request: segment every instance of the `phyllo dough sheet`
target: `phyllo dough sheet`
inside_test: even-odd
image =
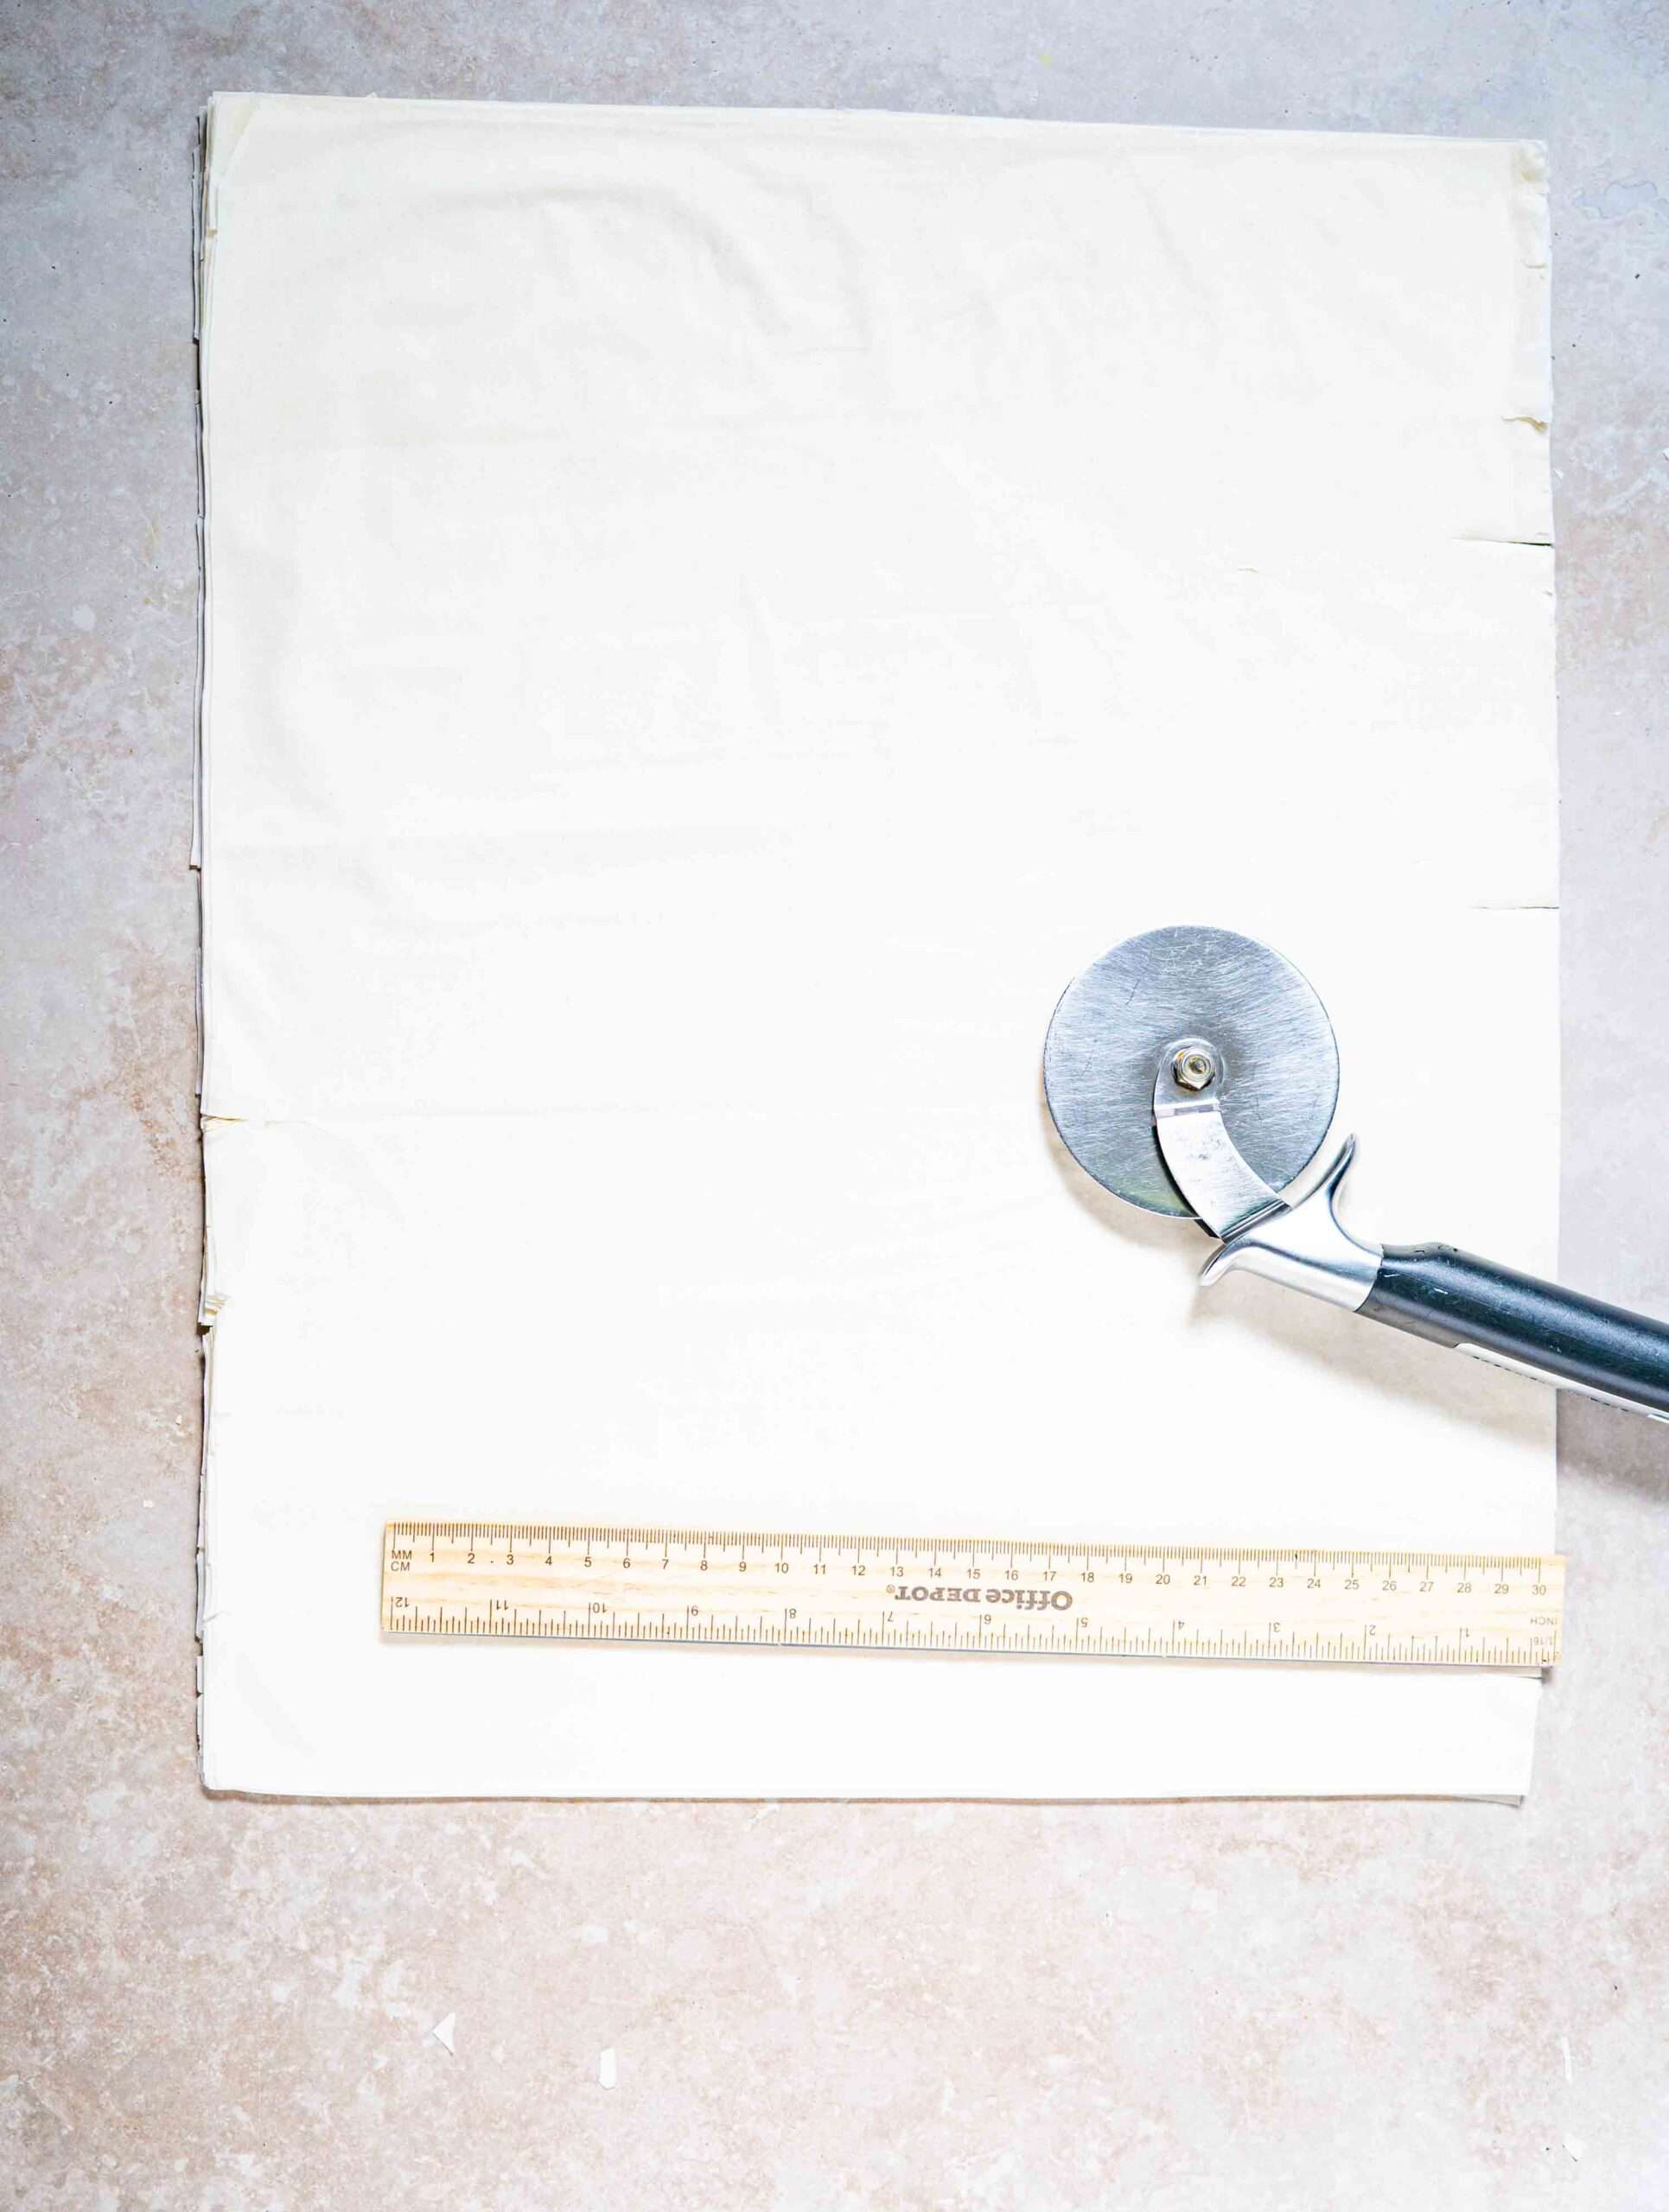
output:
[[[1555,1262],[1557,917],[1544,181],[1529,145],[898,117],[220,97],[209,118],[201,280],[207,607],[201,775],[209,1408],[205,1478],[203,1771],[211,1787],[284,1794],[1073,1796],[1524,1790],[1538,1689],[1524,1675],[892,1655],[383,1642],[376,1599],[382,1522],[422,1514],[788,1529],[1545,1549],[1552,1541],[1552,1402],[1531,1385],[1252,1280],[1198,1292],[1199,1232],[1120,1207],[1063,1154],[1041,1100],[1040,1046],[1060,989],[1112,942],[1161,923],[1207,921],[1264,938],[1305,970],[1335,1018],[1360,1154],[1350,1217],[1385,1240],[1438,1236],[1545,1274]],[[1511,1039],[1513,1104],[1481,1149],[1458,1076],[1481,1034]]]

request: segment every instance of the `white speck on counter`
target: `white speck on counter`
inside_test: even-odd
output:
[[[454,2052],[454,2037],[455,2027],[455,2012],[449,2012],[430,2028],[430,2034],[445,2048],[450,2055]]]
[[[1578,2139],[1567,2135],[1563,2138],[1563,2145],[1567,2154],[1573,2162],[1580,2162],[1584,2154],[1585,2146]]]
[[[1568,2084],[1574,2080],[1572,2056],[1568,2036],[1561,2035],[1558,2040],[1558,2046],[1562,2057],[1564,2077]]]
[[[604,2089],[613,2089],[616,2085],[617,2075],[616,2052],[612,2046],[600,2052],[598,2063],[598,2082]]]

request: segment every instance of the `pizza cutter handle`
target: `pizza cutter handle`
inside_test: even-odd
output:
[[[1669,1420],[1669,1325],[1439,1243],[1386,1248],[1373,1282],[1358,1310],[1365,1315],[1509,1369]]]
[[[1338,1218],[1338,1195],[1354,1154],[1352,1139],[1346,1142],[1317,1185],[1295,1205],[1274,1205],[1226,1236],[1202,1272],[1207,1285],[1241,1268],[1497,1365],[1669,1421],[1669,1325],[1438,1243],[1385,1248],[1354,1235]]]

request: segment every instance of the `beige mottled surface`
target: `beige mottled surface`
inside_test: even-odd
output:
[[[1096,5],[1093,0],[519,7],[428,0],[378,13],[354,3],[8,4],[3,14],[8,708],[3,938],[6,948],[4,1810],[0,1859],[0,2202],[265,2212],[337,2206],[870,2208],[1193,2208],[1656,2206],[1669,2197],[1666,1857],[1669,1432],[1593,1407],[1565,1409],[1561,1535],[1577,1568],[1572,1653],[1545,1704],[1538,1789],[1527,1808],[1390,1803],[1029,1808],[307,1805],[207,1801],[194,1778],[190,1622],[198,1395],[189,774],[195,605],[188,188],[194,112],[213,87],[904,107],[1128,120],[1545,135],[1554,162],[1566,935],[1566,1271],[1587,1287],[1669,1311],[1669,748],[1664,746],[1669,403],[1669,21],[1653,1]],[[453,2012],[455,2055],[427,2034]]]

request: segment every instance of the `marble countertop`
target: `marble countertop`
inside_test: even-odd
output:
[[[1564,1273],[1582,1288],[1669,1313],[1669,745],[1668,403],[1669,29],[1652,5],[1572,0],[1299,0],[1088,1],[594,0],[544,10],[436,0],[376,13],[350,0],[185,0],[168,10],[92,0],[10,14],[3,33],[8,667],[3,929],[5,1603],[0,1608],[0,2200],[23,2207],[267,2212],[352,2205],[736,2207],[772,2212],[1334,2207],[1657,2207],[1669,2194],[1667,1868],[1669,1429],[1578,1402],[1561,1413],[1561,1544],[1574,1560],[1570,1654],[1545,1699],[1537,1784],[1529,1802],[1220,1802],[1036,1807],[277,1803],[206,1798],[194,1776],[191,1623],[200,1396],[190,774],[196,620],[189,195],[194,117],[214,88],[917,109],[1113,120],[1545,137],[1552,154],[1564,918]]]

